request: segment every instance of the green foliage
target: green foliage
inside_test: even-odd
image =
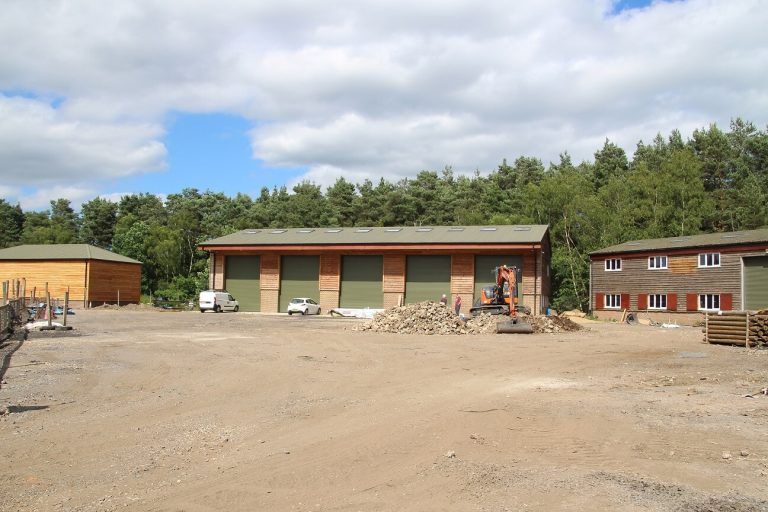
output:
[[[142,291],[176,300],[190,300],[207,287],[208,255],[196,248],[205,240],[248,228],[420,225],[549,224],[552,243],[552,306],[558,309],[586,308],[589,297],[589,252],[632,239],[688,235],[703,232],[761,228],[768,225],[768,133],[741,119],[734,119],[728,132],[713,125],[695,131],[688,141],[676,129],[666,137],[659,133],[649,144],[639,141],[630,162],[624,150],[606,139],[603,147],[594,153],[594,162],[574,163],[566,151],[546,167],[538,158],[520,156],[510,165],[505,158],[492,173],[456,174],[450,166],[440,171],[422,170],[413,178],[391,181],[352,183],[341,177],[323,193],[319,185],[305,181],[291,187],[263,188],[255,199],[239,192],[233,199],[221,193],[188,188],[168,196],[165,202],[153,194],[131,194],[114,203],[98,197],[83,204],[79,216],[65,198],[52,201],[50,212],[25,212],[0,198],[0,246],[82,242],[104,247],[142,262]]]
[[[18,245],[21,240],[24,223],[24,215],[19,205],[13,206],[8,203],[3,199],[0,199],[0,249]]]
[[[81,210],[81,224],[79,238],[82,243],[85,243],[106,249],[110,248],[114,234],[117,217],[118,205],[110,201],[98,197],[88,202],[83,203]]]

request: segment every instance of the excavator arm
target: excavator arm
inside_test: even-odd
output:
[[[509,287],[510,298],[509,309],[510,320],[497,323],[497,333],[519,333],[528,334],[533,332],[532,326],[518,319],[517,310],[514,298],[516,294],[517,275],[518,267],[502,265],[495,269],[496,277],[496,291],[497,299],[501,295],[501,302],[504,298],[503,295],[504,284],[507,283]]]
[[[504,297],[504,284],[506,283],[508,286],[510,297],[509,313],[510,317],[515,318],[517,317],[516,307],[514,298],[516,294],[517,276],[517,267],[503,265],[495,268],[496,278],[496,286],[495,290],[497,302],[502,304],[505,302]]]

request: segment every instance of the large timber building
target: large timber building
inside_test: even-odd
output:
[[[460,295],[465,312],[479,296],[480,289],[494,281],[493,269],[501,264],[517,266],[521,270],[517,285],[519,303],[538,313],[550,306],[550,245],[548,227],[544,225],[500,225],[494,226],[370,227],[275,229],[249,229],[203,242],[199,248],[210,252],[210,288],[225,289],[236,297],[243,311],[284,312],[292,297],[309,297],[319,300],[323,312],[335,308],[385,308],[427,300],[438,300],[445,293],[452,303]]]
[[[110,303],[139,303],[141,290],[141,262],[97,247],[84,244],[52,244],[50,245],[23,245],[0,250],[0,281],[24,280],[26,296],[44,297],[44,292],[47,288],[53,299],[64,299],[64,292],[69,291],[69,296],[74,305],[81,304],[85,307]]]

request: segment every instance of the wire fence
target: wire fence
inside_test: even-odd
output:
[[[0,305],[0,334],[4,334],[12,330],[14,323],[19,322],[21,317],[21,314],[25,307],[24,300],[22,299],[13,299],[8,301],[8,303],[4,305]]]

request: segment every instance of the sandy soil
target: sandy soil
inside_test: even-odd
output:
[[[768,352],[701,344],[700,328],[663,329],[640,325],[590,324],[587,331],[542,335],[406,336],[352,331],[353,320],[261,315],[92,310],[71,317],[75,335],[34,333],[12,356],[0,390],[0,406],[11,406],[0,422],[2,469],[0,476],[0,510],[147,511],[414,511],[595,510],[628,511],[768,511],[768,396],[744,397],[768,386]]]

